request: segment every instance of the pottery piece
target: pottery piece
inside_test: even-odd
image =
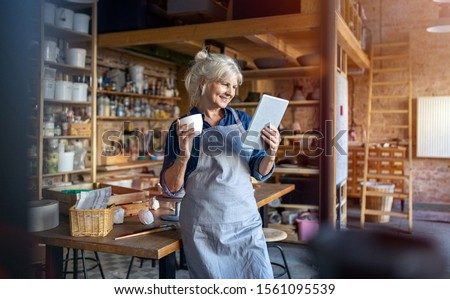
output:
[[[255,65],[260,69],[273,68],[279,68],[283,67],[287,64],[288,60],[286,57],[264,57],[262,58],[258,58],[254,60]]]

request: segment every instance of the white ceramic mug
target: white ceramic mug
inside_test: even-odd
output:
[[[203,121],[203,119],[201,114],[193,114],[180,119],[180,126],[182,126],[186,124],[188,124],[188,129],[194,128],[195,134],[196,137],[202,133]]]

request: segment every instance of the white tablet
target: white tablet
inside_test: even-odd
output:
[[[260,150],[264,150],[265,148],[261,136],[261,130],[266,126],[270,124],[277,128],[278,128],[287,108],[289,101],[284,99],[264,94],[259,102],[255,112],[252,118],[249,128],[245,134],[243,145],[244,148],[250,148]]]

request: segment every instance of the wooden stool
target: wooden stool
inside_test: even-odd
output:
[[[274,278],[277,278],[282,276],[286,274],[288,275],[288,278],[291,278],[286,259],[282,247],[275,243],[281,241],[287,238],[287,233],[281,230],[271,228],[267,228],[263,227],[263,230],[267,245],[268,249],[271,248],[277,248],[279,251],[283,260],[283,264],[272,262],[270,263],[273,265],[278,267],[282,269],[282,272],[278,273],[274,273]]]

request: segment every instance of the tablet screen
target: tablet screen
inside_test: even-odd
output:
[[[259,102],[255,112],[252,118],[249,128],[245,134],[243,145],[244,148],[251,148],[259,150],[265,150],[263,142],[261,138],[261,130],[266,126],[270,124],[277,128],[278,128],[287,108],[289,101],[284,99],[264,94]]]

